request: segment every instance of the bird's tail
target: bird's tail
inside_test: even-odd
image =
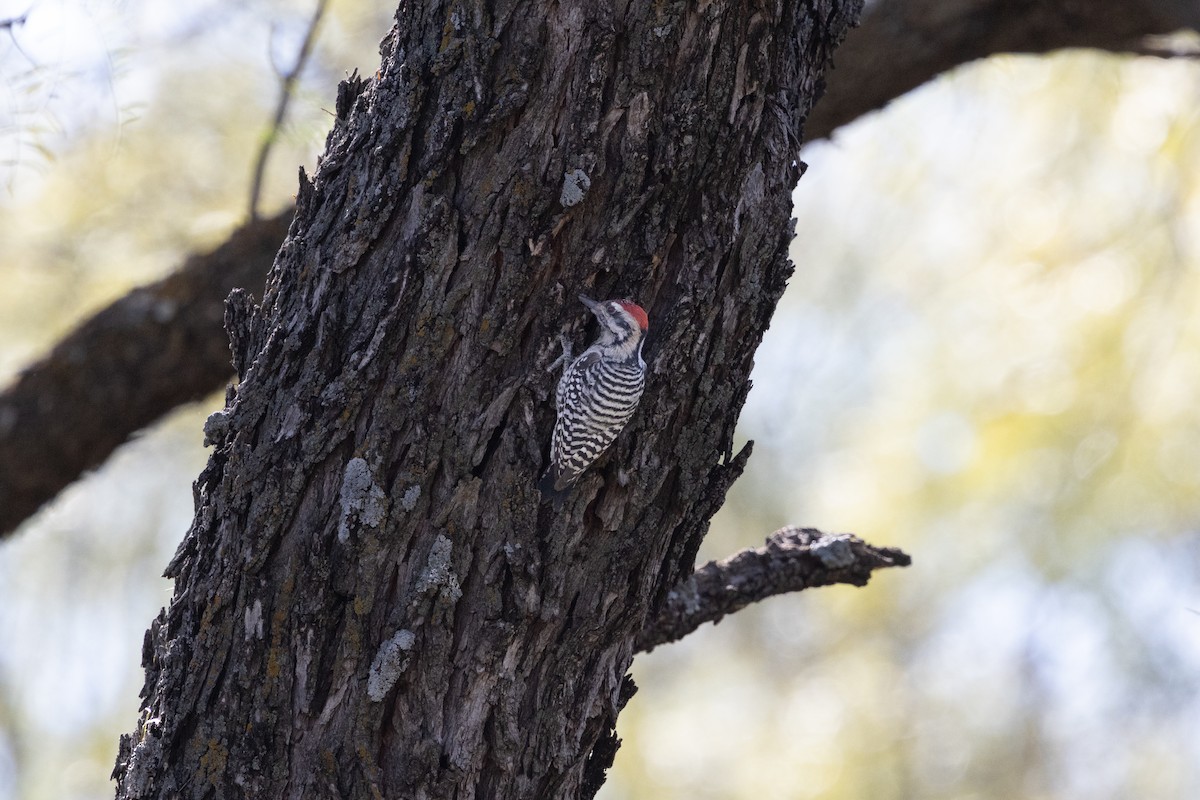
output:
[[[553,463],[539,480],[538,487],[543,497],[543,501],[551,502],[555,511],[561,511],[563,504],[572,491],[573,486]]]

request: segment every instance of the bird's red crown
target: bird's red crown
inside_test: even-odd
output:
[[[618,301],[623,308],[636,320],[639,325],[640,329],[644,332],[648,330],[648,316],[645,310],[639,305],[628,299],[624,299]]]

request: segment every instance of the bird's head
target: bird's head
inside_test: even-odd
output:
[[[579,299],[593,314],[600,323],[600,343],[604,345],[638,344],[648,329],[648,315],[642,307],[628,299],[618,299],[598,302],[580,294]]]

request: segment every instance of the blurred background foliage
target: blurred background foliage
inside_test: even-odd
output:
[[[1200,184],[1200,63],[1069,53],[1046,58],[997,57],[950,74],[803,152],[811,167],[796,192],[795,275],[761,351],[740,431],[757,444],[749,469],[714,524],[702,559],[723,557],[788,522],[856,532],[874,543],[902,546],[917,559],[909,570],[881,572],[866,590],[837,587],[772,600],[635,662],[640,691],[620,719],[622,746],[604,799],[744,798],[1185,799],[1200,796]],[[38,0],[0,50],[0,384],[89,312],[180,263],[185,253],[217,243],[245,216],[251,168],[277,98],[278,75],[298,49],[313,5],[285,0],[172,4]],[[133,728],[142,678],[138,664],[143,631],[170,593],[161,571],[191,519],[191,483],[205,461],[200,423],[221,402],[217,395],[147,431],[0,545],[0,799],[107,798],[118,733]],[[390,24],[388,3],[333,2],[267,176],[264,213],[288,203],[301,162],[312,172],[328,126],[337,81],[352,69],[374,72],[377,43]],[[28,10],[0,0],[0,19]]]

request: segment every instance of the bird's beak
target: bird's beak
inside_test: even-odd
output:
[[[593,314],[599,315],[602,310],[602,305],[599,303],[583,295],[579,295],[578,298]]]

